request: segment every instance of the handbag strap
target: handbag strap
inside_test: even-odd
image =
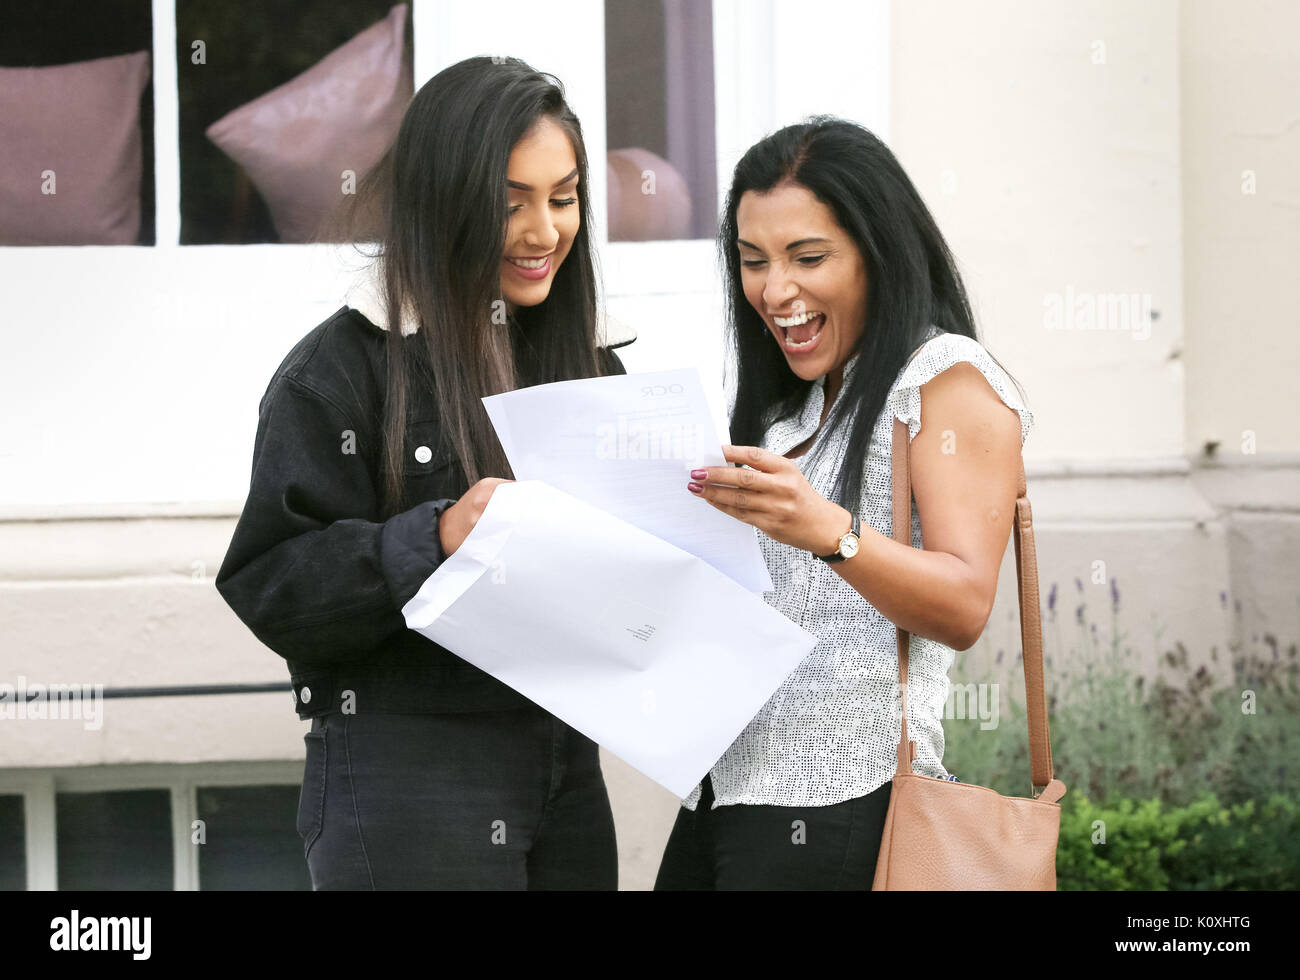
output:
[[[1030,504],[1028,500],[1024,465],[1021,457],[1012,534],[1015,547],[1029,738],[1032,795],[1037,798],[1053,779],[1049,726],[1046,707],[1037,565]],[[893,423],[892,473],[893,510],[893,538],[911,548],[912,496],[910,478],[910,434],[908,425],[896,416]],[[908,740],[907,717],[907,693],[909,633],[897,626],[898,660],[902,706],[902,723],[898,754],[898,774],[912,773],[911,762],[915,754],[915,743]]]

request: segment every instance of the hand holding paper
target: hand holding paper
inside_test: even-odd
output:
[[[500,483],[473,531],[402,609],[408,625],[503,681],[682,798],[689,793],[817,640],[711,564],[605,511],[539,480]]]

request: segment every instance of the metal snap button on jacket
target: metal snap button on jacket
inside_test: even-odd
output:
[[[431,460],[432,456],[431,448],[421,445],[415,451],[415,457],[418,462],[422,464],[427,463]]]

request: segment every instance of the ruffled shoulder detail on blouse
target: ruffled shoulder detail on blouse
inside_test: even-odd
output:
[[[1022,401],[1006,374],[994,361],[986,349],[975,339],[959,334],[944,332],[927,341],[902,371],[887,401],[887,417],[902,419],[909,427],[909,438],[914,438],[921,427],[921,402],[920,387],[961,360],[972,363],[983,375],[1004,403],[1018,413],[1021,421],[1021,444],[1022,450],[1034,423],[1033,414]]]

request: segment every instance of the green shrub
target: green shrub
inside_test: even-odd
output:
[[[1095,804],[1082,794],[1068,795],[1062,802],[1061,826],[1057,854],[1058,890],[1267,890],[1294,889],[1300,860],[1300,809],[1295,800],[1276,795],[1258,807],[1254,800],[1224,808],[1212,792],[1184,807],[1166,807],[1157,800],[1121,800],[1114,807]]]

